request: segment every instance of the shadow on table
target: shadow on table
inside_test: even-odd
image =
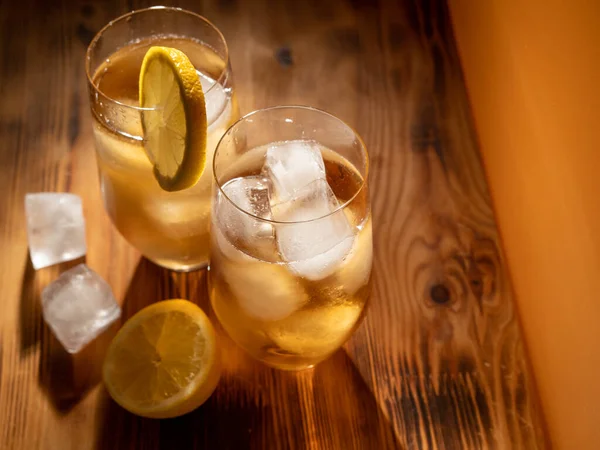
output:
[[[390,449],[402,449],[389,422],[384,416],[371,393],[352,365],[348,357],[342,350],[312,371],[297,373],[283,372],[265,367],[251,360],[242,375],[225,373],[213,396],[200,408],[179,418],[162,420],[146,419],[130,414],[112,401],[104,390],[100,393],[96,442],[96,449],[223,449],[270,448],[303,449],[316,444],[316,448],[352,449],[357,448]]]
[[[181,292],[178,283],[173,283],[189,274],[176,274],[161,268],[142,258],[137,267],[122,305],[122,316],[120,320],[76,354],[69,354],[62,346],[42,319],[40,293],[37,292],[35,279],[38,275],[29,262],[24,274],[21,304],[21,353],[24,354],[40,340],[42,346],[39,369],[39,383],[55,408],[60,414],[65,414],[83,398],[89,391],[101,381],[101,367],[109,345],[122,323],[142,308],[154,302],[168,297],[168,291]],[[42,274],[42,278],[48,278],[48,284],[63,272],[85,260],[79,259],[44,270],[52,270],[51,274]],[[188,283],[182,283],[184,289]]]
[[[181,298],[190,300],[198,304],[204,309],[208,307],[206,287],[206,269],[187,273],[180,273],[165,269],[158,266],[143,257],[138,264],[126,293],[122,306],[122,323],[143,308],[158,301],[174,298]]]
[[[48,327],[44,322],[43,343],[43,349],[40,361],[39,372],[39,383],[59,414],[66,414],[95,386],[101,381],[101,370],[103,358],[111,341],[118,329],[118,324],[114,324],[97,338],[76,354],[69,354],[54,336]]]
[[[109,344],[118,329],[118,323],[112,326],[76,354],[71,354],[67,352],[44,321],[42,316],[41,293],[45,287],[66,271],[82,263],[86,263],[86,258],[82,257],[75,260],[66,262],[47,268],[35,271],[29,260],[25,271],[22,290],[21,307],[21,322],[22,336],[21,345],[22,355],[39,340],[41,345],[38,382],[56,410],[60,414],[67,414],[101,379],[101,364]],[[39,333],[32,334],[31,330],[27,331],[27,324],[31,325],[35,320],[38,324],[35,329],[40,329]],[[42,279],[43,285],[36,289],[36,279]]]
[[[42,319],[41,304],[41,294],[36,287],[36,273],[28,254],[25,264],[21,286],[21,292],[19,308],[20,334],[20,357],[24,358],[35,345],[39,342]]]
[[[35,271],[29,257],[27,257],[21,285],[21,293],[19,313],[20,349],[20,359],[27,358],[39,344],[40,352],[38,382],[56,410],[61,414],[68,412],[100,379],[100,360],[117,328],[115,325],[76,355],[69,354],[55,337],[42,318],[41,294],[44,288],[66,271],[79,264],[86,262],[85,257]]]
[[[160,299],[177,297],[186,298],[200,305],[210,316],[217,329],[224,368],[223,376],[215,392],[205,404],[196,410],[179,418],[160,420],[142,418],[129,413],[112,401],[104,389],[100,390],[98,399],[96,449],[142,448],[147,449],[182,449],[305,448],[316,443],[318,448],[358,448],[401,449],[392,426],[381,411],[373,394],[346,353],[342,349],[312,370],[295,373],[271,369],[251,359],[224,334],[209,306],[206,283],[206,271],[183,274],[172,273],[142,259],[128,289],[123,308],[123,318],[127,318],[145,306]]]

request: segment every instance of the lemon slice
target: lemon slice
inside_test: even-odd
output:
[[[103,377],[106,388],[114,400],[128,411],[141,416],[153,418],[166,418],[175,417],[191,411],[206,401],[217,385],[220,374],[215,332],[210,321],[198,306],[186,300],[176,300],[158,302],[141,310],[127,321],[110,344],[103,366]]]
[[[204,94],[200,80],[195,68],[185,54],[177,49],[156,46],[150,48],[144,58],[141,69],[139,83],[139,95],[140,107],[149,109],[142,110],[141,115],[145,150],[154,167],[154,174],[160,186],[167,191],[175,191],[185,189],[194,185],[203,173],[206,161],[207,120]]]

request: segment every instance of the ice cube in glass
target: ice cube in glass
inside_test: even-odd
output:
[[[234,179],[224,185],[217,198],[217,203],[215,207],[217,221],[221,226],[227,238],[235,245],[256,257],[263,257],[270,258],[266,255],[272,255],[275,245],[274,231],[271,224],[259,219],[271,219],[268,179],[260,176],[248,176]]]
[[[343,211],[339,209],[339,202],[327,181],[322,156],[318,146],[307,142],[294,141],[271,147],[267,151],[263,172],[269,179],[272,184],[270,201],[272,216],[277,222],[287,222],[276,225],[276,234],[279,251],[293,272],[311,280],[323,279],[335,272],[352,247],[354,238],[351,227]]]
[[[291,200],[305,187],[316,180],[325,179],[326,173],[320,149],[316,144],[310,142],[296,141],[290,141],[271,145],[267,151],[263,171],[266,177],[272,182],[271,199],[271,205]]]

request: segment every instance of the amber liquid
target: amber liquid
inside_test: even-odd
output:
[[[337,213],[345,215],[353,232],[353,241],[350,253],[335,266],[335,271],[321,279],[309,279],[299,275],[279,253],[275,241],[267,241],[259,246],[252,241],[241,243],[232,238],[228,229],[232,224],[219,219],[222,199],[213,201],[213,213],[211,255],[211,266],[209,276],[211,302],[218,319],[235,342],[257,359],[276,368],[294,370],[311,367],[331,354],[347,340],[360,321],[370,293],[372,257],[372,228],[366,188],[360,190],[364,180],[349,162],[330,150],[322,149],[329,184],[341,204],[351,199],[354,193],[360,192],[345,208]],[[227,173],[226,180],[260,174],[265,149],[257,148],[238,160]]]
[[[117,51],[95,72],[94,83],[101,93],[126,105],[138,106],[138,82],[141,63],[146,52],[152,44],[177,48],[185,52],[197,70],[205,91],[208,118],[207,163],[205,171],[195,186],[178,192],[166,192],[161,189],[154,177],[151,164],[144,151],[139,112],[132,108],[100,102],[92,107],[94,115],[94,128],[102,194],[106,210],[119,232],[147,258],[164,267],[176,270],[190,270],[206,266],[208,262],[209,246],[210,203],[212,176],[212,157],[219,139],[238,116],[237,108],[232,90],[228,85],[213,82],[227,69],[226,63],[211,49],[200,42],[184,38],[160,37],[127,46]]]

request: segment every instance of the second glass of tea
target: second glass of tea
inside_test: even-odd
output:
[[[206,19],[196,14],[176,8],[154,7],[129,13],[111,22],[97,34],[89,46],[86,57],[86,64],[102,196],[106,210],[119,232],[148,259],[165,268],[182,271],[198,269],[208,265],[211,186],[213,176],[211,161],[216,145],[223,134],[238,117],[238,110],[235,98],[226,42],[219,30]],[[208,126],[206,166],[203,174],[193,187],[174,192],[167,192],[160,187],[153,174],[153,167],[145,153],[139,102],[139,76],[142,62],[147,51],[152,46],[173,47],[185,53],[196,69],[204,91]]]
[[[209,290],[213,309],[224,328],[236,343],[257,359],[276,368],[291,370],[308,368],[328,357],[346,341],[359,323],[370,295],[373,252],[371,216],[367,181],[368,157],[363,141],[348,125],[328,113],[308,107],[274,107],[252,113],[241,119],[227,131],[218,145],[214,158],[214,187],[211,235],[211,262],[209,274]]]

